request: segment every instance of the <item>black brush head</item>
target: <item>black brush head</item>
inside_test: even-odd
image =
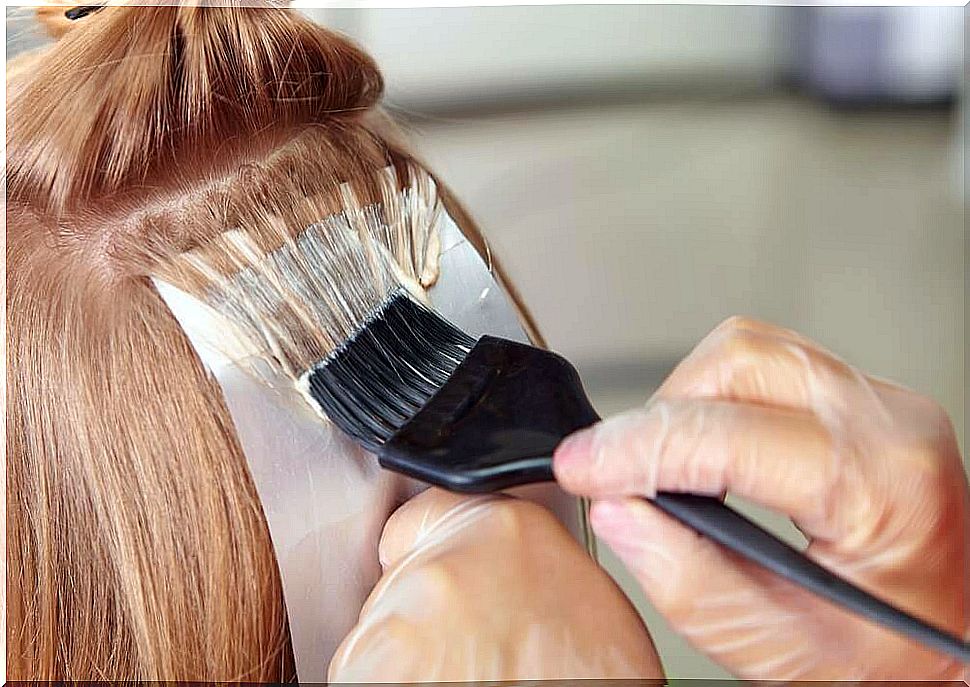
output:
[[[307,390],[324,413],[342,430],[375,454],[404,425],[416,414],[447,381],[475,345],[476,340],[425,306],[417,302],[403,289],[394,293],[344,345],[306,375]]]
[[[487,492],[552,479],[551,458],[554,448],[566,435],[597,420],[574,368],[560,356],[522,343],[486,336],[476,340],[403,292],[392,295],[348,342],[304,376],[305,389],[322,410],[339,428],[377,455],[382,466],[452,490],[468,492]]]

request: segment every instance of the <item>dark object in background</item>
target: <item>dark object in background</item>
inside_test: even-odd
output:
[[[921,106],[948,106],[956,100],[961,68],[961,7],[828,7],[807,9],[800,15],[795,35],[800,37],[796,73],[805,89],[834,105],[846,107]]]
[[[65,17],[70,20],[74,21],[85,17],[102,9],[104,6],[102,3],[97,5],[84,5],[72,7],[65,11]]]

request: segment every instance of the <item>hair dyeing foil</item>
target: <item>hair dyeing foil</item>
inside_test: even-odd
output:
[[[158,279],[154,284],[183,328],[203,363],[220,385],[263,507],[280,572],[298,678],[304,682],[325,682],[330,659],[339,643],[355,624],[363,603],[379,577],[378,544],[385,521],[399,504],[425,487],[421,483],[380,468],[377,460],[328,423],[322,422],[306,405],[289,380],[263,363],[258,377],[238,363],[248,352],[242,351],[231,357],[212,346],[220,328],[199,302]],[[427,293],[432,305],[445,317],[475,337],[485,333],[521,341],[529,341],[511,301],[491,272],[489,267],[444,209],[439,217],[440,277]],[[580,542],[587,544],[584,515],[580,503],[551,484],[518,488],[513,493],[539,502],[551,509]]]

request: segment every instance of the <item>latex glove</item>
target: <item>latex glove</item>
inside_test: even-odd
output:
[[[388,682],[514,680],[518,679],[656,677],[663,674],[650,638],[639,617],[619,589],[548,511],[530,502],[500,495],[467,497],[430,489],[402,506],[386,524],[379,550],[384,574],[361,611],[359,623],[340,646],[330,665],[330,682]]]
[[[945,412],[934,401],[892,384],[869,378],[797,333],[737,317],[719,326],[682,362],[646,407],[615,417],[571,436],[558,448],[553,462],[558,481],[566,490],[594,498],[591,513],[592,526],[635,574],[653,604],[690,642],[737,675],[751,679],[957,679],[962,671],[956,662],[864,621],[724,551],[636,497],[663,491],[682,491],[714,495],[732,493],[790,516],[810,542],[807,555],[874,594],[962,636],[970,625],[968,491],[955,436]]]

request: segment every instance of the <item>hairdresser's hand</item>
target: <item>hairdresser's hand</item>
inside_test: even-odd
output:
[[[625,677],[660,677],[662,671],[650,638],[638,615],[616,586],[548,511],[530,502],[499,495],[467,497],[430,489],[401,507],[387,523],[379,549],[384,574],[361,612],[359,623],[346,638],[330,664],[330,682],[468,681],[528,679]]]
[[[687,640],[741,677],[768,679],[956,679],[961,673],[956,663],[830,605],[702,539],[638,497],[668,491],[736,495],[788,515],[810,540],[809,556],[880,596],[961,636],[970,626],[968,490],[951,424],[939,404],[903,388],[868,377],[796,333],[752,320],[730,319],[714,331],[677,368],[646,407],[615,417],[567,439],[555,453],[555,471],[560,484],[569,491],[594,498],[591,516],[594,529],[629,566],[654,604]]]

